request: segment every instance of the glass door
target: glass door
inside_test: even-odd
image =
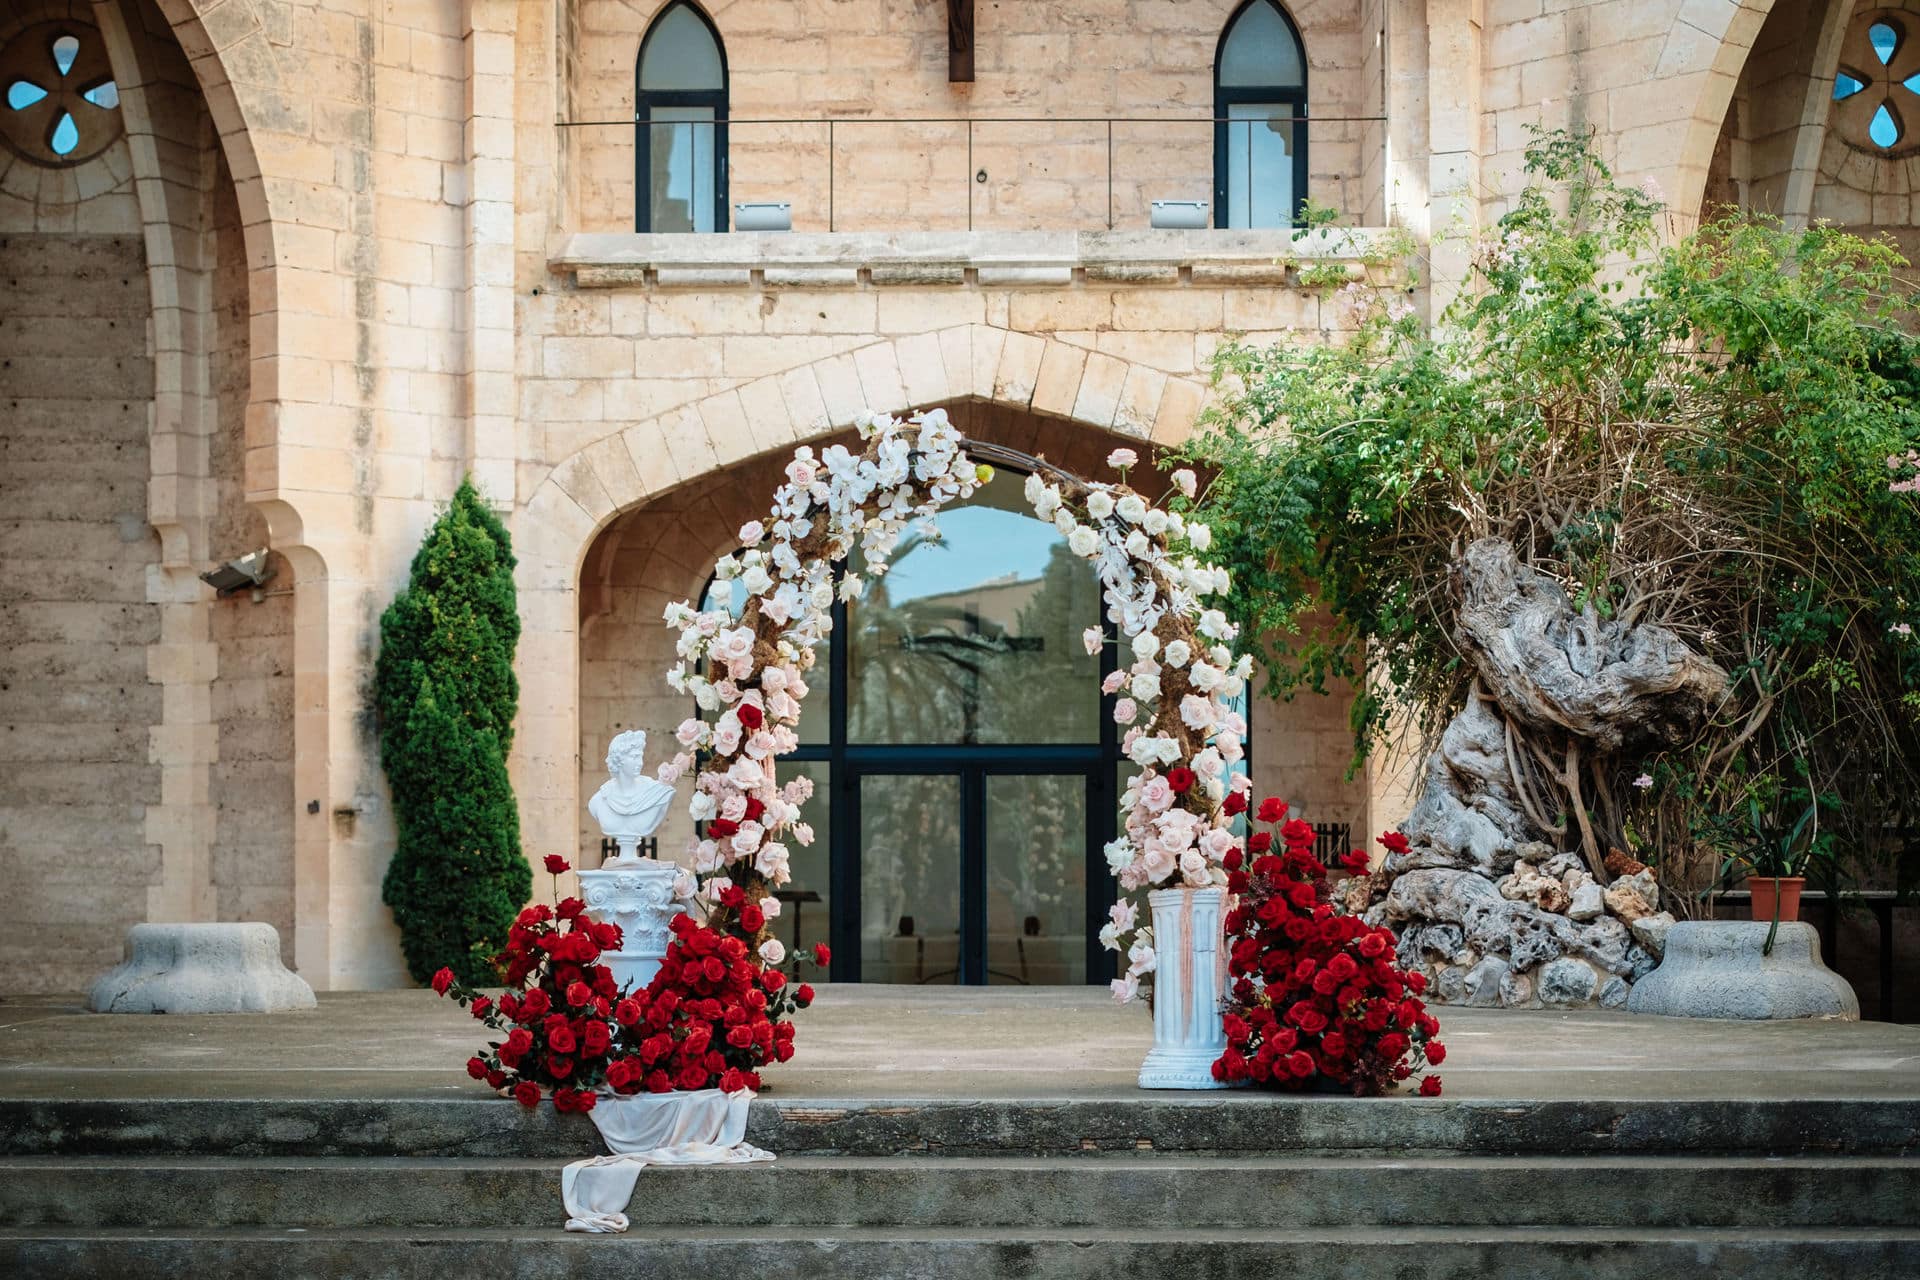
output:
[[[858,888],[853,902],[839,896],[835,970],[840,980],[910,984],[1079,985],[1093,980],[1105,967],[1089,922],[1091,893],[1106,886],[1088,872],[1098,854],[1098,825],[1088,821],[1104,796],[1103,771],[1090,766],[1043,773],[1024,760],[949,760],[909,766],[890,761],[851,765],[846,829],[851,847],[838,854],[854,864],[841,882]]]

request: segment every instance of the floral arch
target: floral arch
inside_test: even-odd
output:
[[[1105,851],[1122,893],[1100,938],[1129,959],[1114,994],[1130,1000],[1156,965],[1154,943],[1132,895],[1148,889],[1225,885],[1249,780],[1229,767],[1244,754],[1245,720],[1226,703],[1244,689],[1251,660],[1233,653],[1234,627],[1206,601],[1229,587],[1226,571],[1204,561],[1211,532],[1181,512],[1196,487],[1191,471],[1175,472],[1173,501],[1156,507],[1125,483],[1138,457],[1124,448],[1108,457],[1122,477],[1118,483],[1088,481],[1037,458],[962,437],[940,409],[906,418],[866,413],[856,423],[864,449],[798,447],[766,521],[752,521],[739,532],[743,550],[717,562],[716,576],[742,582],[748,598],[739,619],[682,602],[669,606],[665,620],[680,633],[668,681],[714,719],[688,718],[677,730],[679,753],[660,767],[662,781],[697,775],[688,813],[706,829],[690,841],[693,874],[681,879],[682,897],[703,896],[719,925],[778,913],[772,891],[787,880],[791,843],[810,844],[815,835],[798,817],[813,784],[804,776],[780,783],[775,762],[798,746],[797,727],[817,644],[831,631],[833,600],[859,597],[865,582],[843,566],[858,547],[869,575],[883,574],[904,533],[917,522],[929,527],[946,504],[972,495],[998,461],[1030,470],[1025,497],[1096,570],[1108,619],[1132,658],[1106,679],[1125,754],[1140,768],[1121,798],[1122,833]],[[761,929],[762,958],[779,964],[782,945]],[[1099,627],[1083,636],[1091,653],[1105,640]]]

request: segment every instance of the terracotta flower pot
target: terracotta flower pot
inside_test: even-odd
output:
[[[1756,921],[1770,921],[1775,918],[1776,894],[1778,901],[1778,919],[1785,922],[1798,922],[1801,895],[1806,878],[1798,876],[1771,877],[1751,876],[1746,882],[1750,895],[1751,918]]]

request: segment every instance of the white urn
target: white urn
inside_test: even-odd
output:
[[[1227,957],[1223,941],[1224,888],[1164,888],[1148,893],[1156,953],[1153,989],[1154,1041],[1137,1078],[1140,1088],[1200,1090],[1227,1087],[1212,1076],[1211,1067],[1227,1048],[1223,1017]]]

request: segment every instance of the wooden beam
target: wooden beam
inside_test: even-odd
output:
[[[949,82],[974,82],[974,13],[973,0],[947,0],[949,35]]]

